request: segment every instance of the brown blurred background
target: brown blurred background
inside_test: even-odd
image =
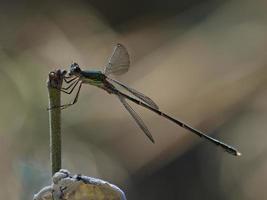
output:
[[[182,0],[178,1],[168,0],[127,1],[123,0],[106,1],[102,0],[74,1],[1,1],[0,12],[0,85],[1,89],[0,142],[0,178],[0,199],[21,200],[31,199],[33,194],[50,182],[48,115],[46,110],[48,101],[46,83],[48,72],[56,68],[67,68],[74,60],[84,68],[101,70],[106,63],[116,43],[121,42],[128,48],[131,58],[131,67],[129,72],[117,79],[146,94],[158,103],[162,110],[227,143],[236,147],[243,153],[242,157],[233,157],[220,149],[166,120],[137,106],[132,105],[142,117],[150,129],[156,141],[154,145],[143,134],[117,99],[94,87],[86,86],[82,88],[80,99],[76,105],[63,111],[62,121],[63,131],[63,166],[72,172],[102,178],[118,185],[125,191],[128,199],[150,200],[163,199],[171,200],[184,199],[225,199],[229,200],[266,199],[267,169],[267,136],[266,132],[267,124],[267,2],[263,0]],[[73,98],[63,94],[62,101],[67,103]]]

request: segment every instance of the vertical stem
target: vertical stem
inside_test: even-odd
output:
[[[49,73],[49,78],[47,83],[49,98],[49,115],[50,137],[50,158],[52,170],[52,175],[56,172],[58,172],[61,168],[61,110],[59,106],[61,105],[61,93],[59,89],[61,88],[62,84],[62,82],[65,71],[57,70],[56,70]]]

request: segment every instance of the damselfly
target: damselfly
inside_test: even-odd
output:
[[[86,70],[82,70],[77,63],[72,63],[69,70],[68,75],[64,75],[64,80],[68,86],[61,89],[62,92],[69,94],[73,92],[76,87],[78,87],[78,89],[74,99],[72,103],[60,106],[62,109],[71,106],[77,102],[82,84],[89,84],[97,87],[117,96],[126,109],[131,115],[136,122],[149,139],[154,143],[154,140],[150,132],[143,121],[128,103],[126,99],[147,109],[173,122],[178,125],[203,138],[221,147],[226,151],[231,154],[236,156],[240,156],[242,154],[238,150],[218,140],[213,138],[194,128],[179,120],[178,120],[159,110],[159,108],[155,102],[145,95],[110,77],[111,74],[120,75],[125,73],[129,70],[130,62],[129,55],[125,47],[121,44],[117,44],[115,47],[107,65],[105,67],[103,72],[99,71]],[[119,90],[118,86],[124,89],[137,98],[135,98]]]

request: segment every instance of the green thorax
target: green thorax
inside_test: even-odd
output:
[[[103,84],[104,79],[105,81],[106,76],[100,71],[93,71],[89,70],[91,71],[81,71],[81,78],[84,84],[85,83],[91,84],[97,86],[102,86]]]

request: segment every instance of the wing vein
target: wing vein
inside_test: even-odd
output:
[[[128,52],[126,48],[121,44],[117,44],[114,49],[109,61],[104,70],[104,74],[107,75],[111,74],[120,75],[127,72],[129,68],[130,64],[130,60]]]
[[[112,79],[108,77],[107,79],[112,81],[113,82],[117,84],[131,93],[135,96],[137,97],[152,107],[158,110],[159,108],[157,104],[151,99],[145,95],[132,88],[131,88],[120,82],[116,80]]]
[[[155,142],[152,135],[151,134],[147,127],[143,121],[139,116],[133,109],[126,101],[125,98],[120,95],[117,95],[119,99],[126,109],[131,115],[135,121],[142,130],[150,140],[154,143],[155,143]]]

